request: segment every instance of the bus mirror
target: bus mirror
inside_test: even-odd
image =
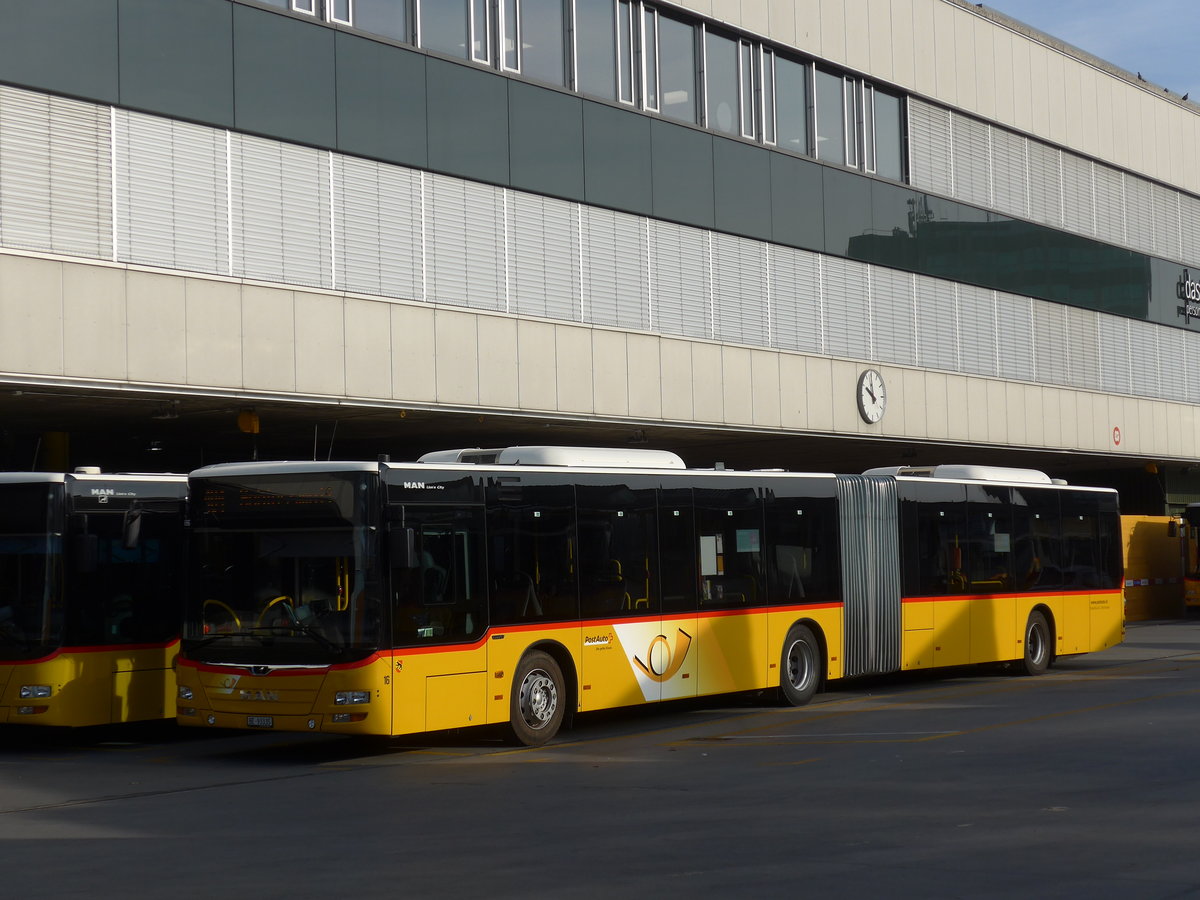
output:
[[[417,568],[416,534],[414,529],[406,527],[393,527],[390,532],[390,554],[392,566],[398,568]]]
[[[1180,527],[1181,523],[1178,519],[1172,518],[1168,524],[1168,537],[1172,538],[1176,538],[1180,536]]]
[[[122,539],[124,549],[129,550],[135,549],[139,545],[141,523],[143,511],[138,505],[127,510],[124,516],[122,526]]]
[[[77,571],[84,573],[92,573],[97,570],[99,558],[99,538],[93,534],[80,534],[75,537],[75,567]]]

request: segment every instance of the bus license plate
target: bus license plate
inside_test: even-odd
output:
[[[247,716],[247,726],[257,728],[273,728],[273,717],[269,716]]]

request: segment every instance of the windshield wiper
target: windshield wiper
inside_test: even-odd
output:
[[[313,639],[317,643],[329,650],[340,654],[345,648],[331,640],[313,626],[299,623],[279,623],[271,625],[256,626],[257,631],[264,629],[295,634],[303,634]]]
[[[211,634],[199,639],[194,639],[190,642],[192,646],[196,648],[206,646],[220,640],[229,638],[244,637],[253,638],[261,644],[265,644],[268,636],[252,631],[232,631],[230,632],[222,632]]]

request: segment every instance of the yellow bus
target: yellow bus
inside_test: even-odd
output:
[[[395,735],[500,723],[527,746],[545,743],[575,713],[698,696],[770,690],[789,704],[804,704],[825,681],[912,669],[1010,661],[1020,671],[1039,674],[1058,656],[1110,647],[1123,639],[1121,547],[1117,497],[1112,490],[1068,487],[1038,472],[960,467],[877,470],[857,476],[687,469],[675,453],[597,448],[514,447],[432,453],[413,463],[251,463],[210,466],[191,473],[192,570],[178,674],[177,721],[188,726]]]
[[[81,469],[73,473],[0,473],[0,722],[34,725],[83,726],[169,718],[174,714],[175,679],[173,669],[182,618],[183,547],[187,481],[185,476],[100,474],[97,469]]]

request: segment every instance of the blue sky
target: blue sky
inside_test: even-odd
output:
[[[987,0],[986,5],[1130,71],[1139,72],[1151,82],[1181,94],[1190,92],[1192,101],[1200,100],[1200,53],[1197,48],[1200,37],[1200,0],[1042,0]]]

